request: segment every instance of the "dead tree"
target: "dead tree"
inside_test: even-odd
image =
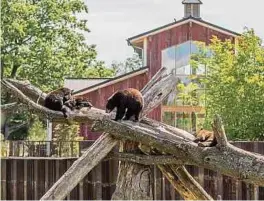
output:
[[[162,69],[147,85],[142,91],[145,102],[142,119],[139,124],[129,121],[116,122],[111,120],[108,115],[102,110],[93,107],[87,114],[70,114],[70,120],[78,122],[85,122],[91,125],[94,130],[104,132],[100,138],[90,147],[44,195],[41,200],[63,199],[84,177],[87,173],[101,161],[112,149],[116,145],[120,142],[120,154],[111,157],[120,157],[121,163],[119,168],[119,172],[116,191],[114,193],[112,199],[153,199],[151,186],[149,164],[157,164],[158,167],[184,199],[212,199],[184,168],[184,165],[193,165],[219,171],[223,174],[239,179],[243,181],[260,185],[264,185],[264,156],[242,150],[231,145],[227,141],[221,120],[217,115],[215,118],[213,129],[217,137],[218,145],[212,148],[203,148],[192,142],[194,137],[185,131],[167,125],[144,117],[147,113],[156,107],[171,91],[175,89],[176,79],[173,75],[166,76]],[[66,122],[61,113],[50,110],[33,101],[46,97],[34,87],[12,80],[3,80],[1,84],[30,109],[39,114],[54,121],[61,122]]]

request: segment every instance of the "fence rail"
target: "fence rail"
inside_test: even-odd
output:
[[[1,200],[39,200],[45,192],[63,175],[77,158],[57,157],[41,158],[39,152],[36,153],[37,157],[24,157],[18,156],[16,159],[11,151],[12,155],[2,158],[1,163]],[[193,176],[215,200],[220,198],[224,200],[264,200],[264,187],[261,187],[235,180],[229,177],[222,175],[218,172],[192,166],[186,166],[188,170]],[[68,200],[110,200],[115,188],[118,171],[118,161],[110,159],[103,161],[99,164],[90,172],[84,178],[72,191],[66,198]],[[155,165],[151,166],[152,171],[153,191],[153,197],[157,200],[177,200],[182,199]],[[231,144],[243,149],[261,154],[264,154],[264,142],[234,142]],[[78,146],[86,148],[89,147],[93,141],[86,141],[85,143],[77,142]],[[34,142],[34,143],[37,147],[38,143]],[[18,142],[11,145],[19,144]],[[20,154],[25,153],[21,151]],[[67,155],[72,156],[71,153]]]
[[[89,140],[83,141],[11,141],[5,140],[7,141],[1,141],[1,157],[79,157],[81,154],[81,150],[89,147],[94,141]]]

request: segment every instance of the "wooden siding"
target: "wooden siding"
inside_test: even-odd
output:
[[[89,99],[94,106],[101,109],[105,109],[106,102],[109,97],[115,92],[118,90],[124,89],[127,88],[135,88],[139,90],[140,90],[144,87],[148,80],[148,78],[147,73],[144,73],[125,80],[119,82],[112,85],[101,88],[83,95],[78,96],[81,97],[83,97]]]
[[[198,24],[193,22],[188,22],[188,23],[181,25],[159,33],[147,37],[148,44],[147,45],[147,65],[150,66],[149,73],[149,77],[150,79],[161,67],[162,64],[161,51],[169,47],[183,43],[189,40],[200,41],[204,42],[209,45],[211,39],[215,34],[220,40],[231,39],[234,43],[234,37],[228,35]]]

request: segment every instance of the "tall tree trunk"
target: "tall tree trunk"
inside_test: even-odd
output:
[[[151,179],[151,173],[150,166],[144,165],[128,162],[120,162],[119,167],[119,171],[117,181],[116,189],[112,196],[112,200],[153,200],[152,184]],[[138,149],[138,143],[131,142],[125,141],[127,142],[121,142],[120,145],[120,152],[133,153],[138,153],[142,152]]]
[[[16,76],[17,71],[19,67],[20,66],[16,64],[14,65],[13,66],[10,77],[13,78],[17,77]]]
[[[4,62],[2,57],[1,59],[1,79],[3,79],[4,75]]]

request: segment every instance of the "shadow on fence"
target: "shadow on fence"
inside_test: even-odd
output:
[[[37,200],[61,177],[77,158],[75,155],[80,155],[80,150],[89,147],[94,141],[62,142],[34,142],[24,141],[9,142],[5,141],[7,157],[2,157],[1,164],[1,200]],[[264,200],[264,188],[238,181],[214,171],[187,165],[187,168],[194,177],[214,199],[220,198],[224,200]],[[115,188],[118,171],[118,161],[110,159],[106,159],[100,163],[90,172],[85,177],[72,191],[65,199],[69,200],[110,200]],[[173,188],[155,165],[151,166],[153,179],[153,197],[157,200],[178,200],[182,198],[179,195]],[[231,144],[246,150],[259,153],[264,155],[264,142],[235,142]],[[19,146],[19,151],[16,150]]]

